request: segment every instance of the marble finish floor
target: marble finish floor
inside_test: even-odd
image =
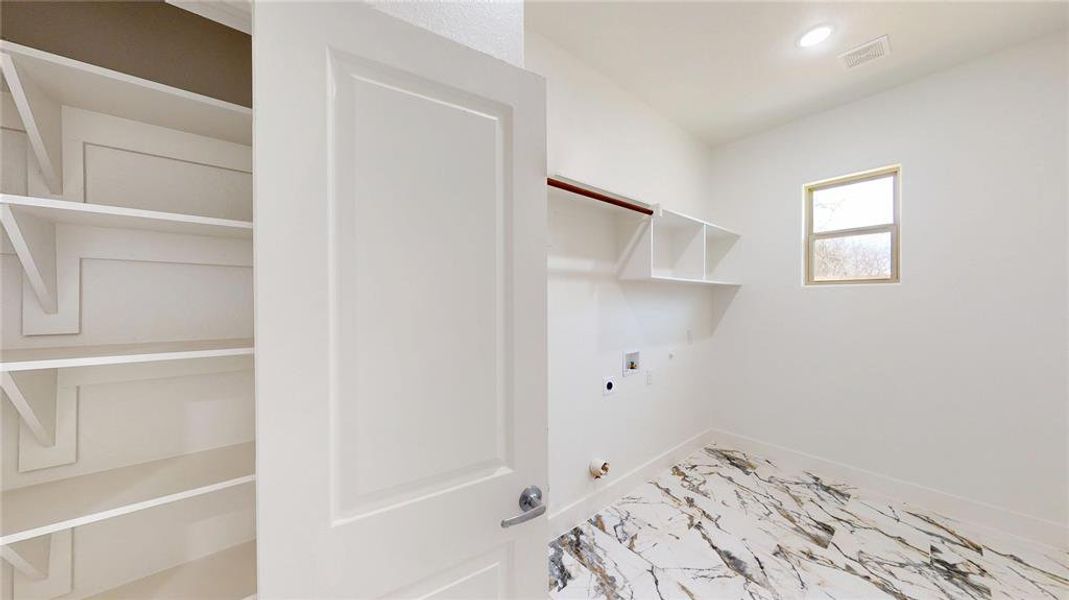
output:
[[[641,487],[549,544],[549,581],[551,598],[559,600],[578,598],[675,599],[944,599],[1069,599],[1069,555],[1063,551],[975,535],[953,520],[908,506],[867,499],[848,487],[828,482],[813,474],[785,471],[767,460],[728,448],[709,446],[673,467],[669,473]]]

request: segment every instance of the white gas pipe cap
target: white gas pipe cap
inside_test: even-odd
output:
[[[589,466],[589,470],[594,479],[599,479],[606,476],[608,474],[610,467],[610,463],[602,459],[594,459]]]

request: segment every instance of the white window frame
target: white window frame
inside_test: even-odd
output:
[[[805,236],[804,285],[809,286],[886,283],[900,283],[900,209],[901,165],[892,165],[875,169],[806,184],[804,190]],[[817,232],[813,232],[813,193],[818,190],[887,177],[890,174],[893,179],[893,222],[888,224]],[[816,241],[822,239],[847,237],[884,232],[891,234],[891,273],[889,278],[813,280],[813,260]]]

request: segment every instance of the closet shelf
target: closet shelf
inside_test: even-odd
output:
[[[231,339],[227,340],[204,340],[173,342],[164,342],[30,349],[4,350],[0,355],[0,371],[9,372],[61,368],[180,360],[245,355],[253,355],[253,339]]]
[[[238,105],[101,67],[5,41],[0,44],[0,50],[11,58],[11,63],[17,70],[20,78],[39,91],[38,95],[55,104],[75,107],[250,146],[252,135],[252,108]]]
[[[240,444],[29,486],[3,492],[0,528],[0,545],[5,545],[222,490],[254,481],[255,442]]]
[[[660,281],[676,283],[694,284],[714,286],[733,287],[740,287],[741,283],[727,281],[723,281],[708,279],[702,279],[670,276],[652,275],[649,279],[656,281]]]
[[[250,541],[180,565],[158,572],[90,597],[90,600],[109,598],[228,598],[240,600],[254,596],[256,592],[256,541]]]
[[[20,215],[28,215],[50,223],[62,223],[87,226],[144,230],[160,232],[235,238],[251,238],[253,233],[253,222],[112,206],[5,194],[0,194],[0,205],[9,207]]]

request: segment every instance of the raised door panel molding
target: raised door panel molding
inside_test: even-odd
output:
[[[338,465],[335,502],[341,518],[349,518],[512,471],[507,415],[514,413],[508,382],[512,364],[506,321],[512,315],[506,271],[511,240],[505,219],[513,213],[512,196],[502,175],[510,171],[510,107],[379,65],[334,55],[332,78],[336,92],[331,106],[334,147],[328,159],[337,176],[333,207],[336,245],[332,257],[337,293],[332,299],[336,310],[335,345],[340,363],[353,366],[338,372],[335,384],[337,430],[352,433],[335,437],[334,459]],[[468,390],[463,399],[448,403],[428,402],[427,392],[399,374],[416,372],[439,388]],[[400,194],[396,182],[412,171],[428,175],[410,179]],[[450,252],[412,253],[420,248],[447,248]],[[387,222],[404,222],[404,228],[382,227]],[[382,289],[407,290],[404,294],[383,294]],[[463,214],[463,224],[444,225]],[[429,309],[425,299],[435,297],[434,307]],[[407,157],[403,164],[395,159],[401,152]]]
[[[509,561],[514,559],[510,549],[496,549],[488,553],[462,563],[447,570],[435,574],[420,581],[385,595],[386,598],[419,598],[423,600],[446,600],[460,598],[508,598],[510,591],[507,585],[506,573]]]

